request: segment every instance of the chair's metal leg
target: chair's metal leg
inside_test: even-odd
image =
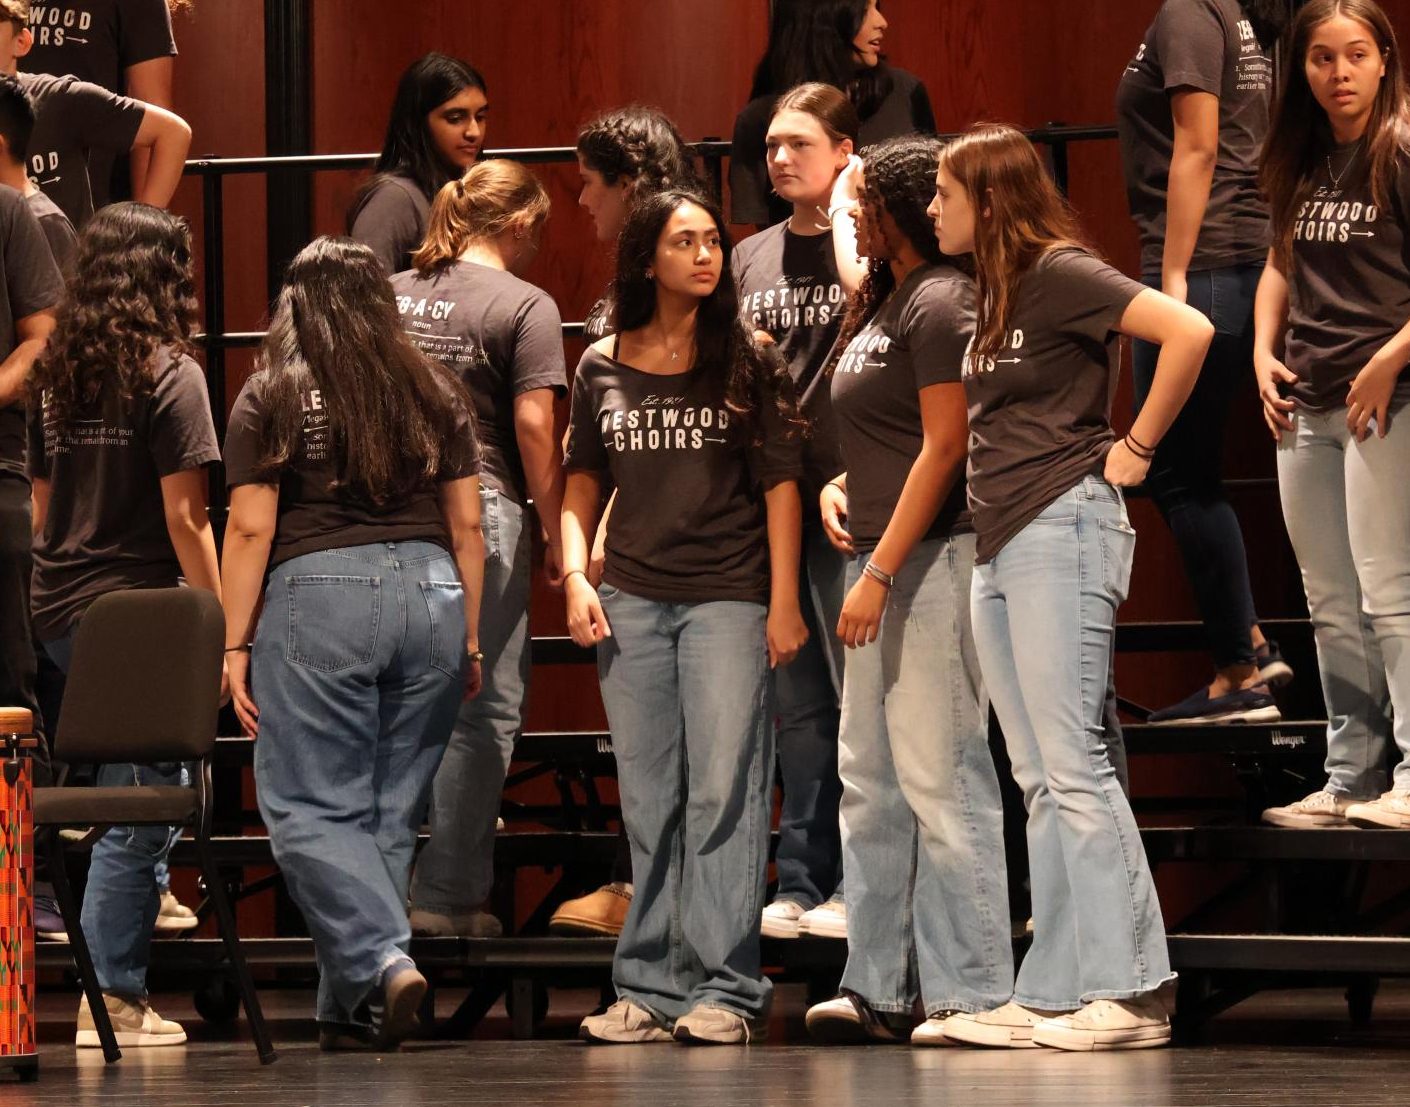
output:
[[[227,957],[234,974],[261,1063],[270,1064],[278,1058],[269,1035],[253,980],[241,949],[234,916],[222,879],[215,863],[206,829],[198,822],[196,829],[197,846],[207,886],[207,893],[214,906],[217,920]]]
[[[120,1059],[121,1054],[81,924],[81,914],[68,879],[65,853],[58,827],[50,827],[50,874],[67,932],[70,947],[91,1012],[106,1062],[113,1063]]]

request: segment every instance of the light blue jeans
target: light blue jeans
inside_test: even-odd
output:
[[[1016,979],[1014,1000],[1026,1006],[1066,1011],[1097,999],[1127,999],[1150,993],[1172,978],[1160,906],[1132,810],[1112,764],[1103,717],[1113,647],[1116,612],[1129,587],[1135,539],[1120,490],[1091,475],[1052,502],[988,563],[975,568],[972,591],[974,635],[983,676],[1005,737],[1015,779],[1025,796],[1035,938]]]
[[[410,935],[406,906],[409,872],[422,814],[462,696],[465,659],[464,592],[451,554],[437,544],[417,542],[371,544],[303,555],[280,564],[271,572],[254,641],[252,693],[260,712],[254,764],[259,806],[291,895],[303,914],[314,942],[320,974],[317,1015],[321,1022],[369,1026],[365,1002],[388,967],[406,956]]]
[[[531,536],[525,529],[526,510],[493,488],[481,489],[481,526],[486,552],[479,627],[483,685],[479,696],[462,704],[434,784],[430,813],[431,839],[416,861],[410,898],[415,908],[446,915],[470,912],[487,898],[493,885],[494,838],[506,773],[522,726],[522,712],[530,668],[528,613],[531,569]]]
[[[169,850],[182,833],[181,827],[149,826],[118,826],[111,829],[93,846],[81,913],[81,923],[102,991],[138,998],[145,997],[151,938],[159,907],[160,878]],[[148,786],[191,786],[188,767],[180,763],[146,765],[117,763],[98,766],[95,778],[96,787]],[[77,625],[63,638],[43,644],[53,663],[66,675],[70,668]]]
[[[748,602],[663,603],[602,586],[598,590],[613,635],[598,645],[599,678],[614,745],[625,824],[631,848],[635,892],[614,956],[613,979],[619,997],[631,999],[670,1024],[698,1005],[724,1008],[749,1018],[765,1015],[772,990],[760,967],[759,932],[767,872],[773,750],[764,605]]]
[[[1403,408],[1391,418],[1388,436],[1356,443],[1345,423],[1346,411],[1293,412],[1294,432],[1285,432],[1276,454],[1284,520],[1299,564],[1314,628],[1318,665],[1328,717],[1327,758],[1328,792],[1360,800],[1380,795],[1387,787],[1387,756],[1392,738],[1400,753],[1393,780],[1396,789],[1410,789],[1410,488],[1410,414]]]
[[[842,789],[837,769],[839,716],[845,651],[835,633],[845,593],[846,558],[829,544],[820,526],[805,526],[800,574],[800,605],[810,638],[793,662],[775,671],[777,710],[777,751],[783,786],[776,856],[777,896],[810,909],[829,898],[839,898],[843,894],[838,809]]]
[[[844,788],[841,813],[848,922],[848,958],[841,984],[882,1012],[910,1013],[919,996],[928,1015],[942,1010],[983,1011],[1008,1001],[1014,984],[999,784],[988,745],[988,708],[970,626],[969,595],[975,552],[974,535],[920,542],[897,573],[876,643],[848,651],[838,761]],[[865,554],[848,564],[848,587],[860,576]]]

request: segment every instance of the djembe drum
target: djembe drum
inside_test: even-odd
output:
[[[31,757],[38,744],[30,710],[0,707],[0,1065],[14,1068],[22,1080],[37,1076],[33,902],[34,853]]]

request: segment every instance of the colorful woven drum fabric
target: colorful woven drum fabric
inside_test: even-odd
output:
[[[33,906],[33,797],[29,758],[13,748],[5,750],[4,735],[0,735],[0,1057],[29,1056],[35,1054],[35,984]]]

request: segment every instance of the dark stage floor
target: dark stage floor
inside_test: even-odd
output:
[[[1037,1051],[914,1050],[907,1047],[831,1048],[804,1045],[801,989],[781,987],[769,1044],[748,1048],[688,1048],[672,1045],[588,1048],[571,1039],[576,1014],[588,1011],[596,993],[556,992],[544,1041],[508,1041],[508,1021],[492,1016],[472,1043],[423,1043],[384,1057],[319,1054],[304,1014],[311,996],[301,992],[266,993],[282,1058],[262,1069],[247,1041],[220,1041],[191,1013],[188,998],[159,996],[158,1009],[185,1022],[198,1040],[185,1047],[129,1052],[117,1065],[105,1068],[97,1052],[72,1049],[69,998],[45,997],[41,1081],[21,1086],[0,1075],[0,1105],[58,1105],[240,1107],[504,1104],[585,1107],[728,1107],[735,1104],[899,1104],[1016,1107],[1023,1105],[1250,1107],[1265,1105],[1364,1107],[1410,1104],[1410,984],[1387,984],[1377,1002],[1377,1018],[1367,1029],[1350,1028],[1340,994],[1332,989],[1267,995],[1247,1002],[1208,1025],[1200,1044],[1150,1052],[1082,1055]]]

